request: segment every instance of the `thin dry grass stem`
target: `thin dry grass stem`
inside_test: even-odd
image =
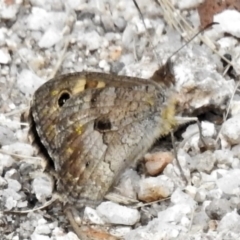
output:
[[[34,212],[41,210],[43,210],[54,203],[55,201],[60,199],[59,195],[55,194],[57,195],[53,195],[53,197],[42,206],[38,207],[38,208],[22,211],[16,211],[8,210],[2,212],[5,214],[10,214],[23,215]]]
[[[139,14],[142,21],[147,34],[148,39],[150,43],[154,56],[158,63],[158,64],[162,65],[161,60],[160,60],[158,55],[155,50],[155,48],[151,39],[151,37],[147,29],[143,15],[136,1],[137,0],[132,0]]]
[[[28,110],[29,109],[27,106],[26,108],[14,110],[10,112],[2,114],[6,117],[8,117],[18,114],[20,114]]]
[[[10,122],[16,124],[17,125],[24,126],[28,127],[30,125],[27,123],[25,123],[17,121],[13,121],[11,120]],[[10,121],[6,121],[2,120],[1,123],[1,125],[7,125],[9,122]]]
[[[193,209],[192,209],[191,214],[190,218],[191,216],[189,226],[188,228],[189,233],[190,232],[192,227],[193,221],[195,210]]]
[[[89,240],[86,236],[81,230],[75,220],[72,213],[71,208],[67,206],[64,212],[65,212],[65,214],[70,224],[74,231],[81,240]]]
[[[55,77],[61,66],[66,56],[66,54],[69,44],[70,43],[69,38],[65,38],[64,48],[62,50],[58,59],[57,64],[56,62],[55,66],[50,75],[48,78],[49,79],[51,79]]]
[[[154,201],[148,203],[144,203],[140,202],[134,206],[131,207],[133,208],[137,208],[149,206],[156,203],[163,202],[170,199],[172,197],[168,197],[166,198]]]
[[[4,150],[0,149],[0,153],[8,155],[19,159],[29,159],[38,160],[42,160],[42,158],[38,157],[33,157],[25,155],[16,154],[5,151]]]
[[[223,76],[225,76],[229,70],[231,66],[229,63],[225,68],[223,72]]]

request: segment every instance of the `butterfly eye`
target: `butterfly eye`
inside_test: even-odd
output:
[[[58,99],[58,106],[61,107],[63,106],[70,97],[70,93],[65,91],[66,92],[63,92],[61,93],[59,98]]]

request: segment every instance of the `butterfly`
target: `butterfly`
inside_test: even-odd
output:
[[[30,125],[30,132],[34,142],[41,150],[45,157],[53,163],[55,172],[57,176],[57,189],[67,197],[67,201],[80,206],[87,204],[94,205],[101,201],[125,169],[140,159],[153,144],[157,138],[170,132],[177,123],[175,119],[176,100],[171,87],[175,80],[168,63],[159,68],[150,79],[144,79],[132,77],[120,76],[113,74],[90,72],[82,72],[63,75],[53,78],[41,86],[35,93],[31,104],[29,117]]]

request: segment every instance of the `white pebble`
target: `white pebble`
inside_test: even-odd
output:
[[[216,181],[218,188],[220,188],[223,192],[223,193],[232,195],[239,194],[240,194],[240,184],[239,186],[240,180],[240,169],[232,169],[234,170],[229,170],[224,176],[220,178]]]
[[[185,189],[184,189],[186,193],[194,199],[195,195],[196,195],[197,189],[195,186],[188,185],[188,187],[187,185]]]
[[[21,189],[21,184],[16,180],[9,178],[7,180],[8,184],[8,188],[12,189],[17,192]]]
[[[17,14],[19,10],[20,5],[22,1],[21,1],[16,2],[16,5],[14,0],[11,4],[7,4],[7,1],[1,1],[0,4],[0,19],[10,20],[14,20],[15,19]]]
[[[192,212],[192,208],[186,203],[179,203],[162,211],[158,213],[158,219],[161,219],[162,222],[174,222],[175,224],[181,222],[182,218],[187,216],[191,214]]]
[[[45,235],[41,235],[34,232],[31,236],[31,240],[51,240],[51,238]]]
[[[51,231],[48,225],[46,224],[42,225],[39,225],[36,227],[34,232],[38,234],[44,234],[44,235],[52,233],[51,232]]]
[[[45,9],[36,7],[33,7],[31,13],[28,17],[26,21],[27,23],[27,28],[31,30],[37,31],[40,30],[40,31],[44,30],[49,26],[50,22],[49,15]]]
[[[199,203],[204,202],[206,198],[206,190],[204,189],[198,189],[195,197],[194,200],[198,202]]]
[[[227,121],[223,123],[222,127],[221,136],[221,140],[228,143],[229,145],[233,145],[238,144],[240,143],[240,114],[239,114],[227,120]]]
[[[6,168],[4,167],[8,168],[12,166],[14,162],[15,162],[13,158],[9,155],[1,154],[0,152],[0,159],[1,159],[0,163],[0,167]]]
[[[44,202],[46,197],[51,197],[53,190],[53,181],[51,177],[47,174],[46,173],[42,173],[34,179],[32,183],[32,186],[34,193],[35,191],[36,197],[40,202]]]
[[[129,225],[133,225],[137,223],[140,219],[140,214],[138,210],[129,208],[112,202],[107,201],[109,202],[104,202],[99,205],[96,210],[97,210],[97,213],[102,217],[105,222],[115,224]]]
[[[2,48],[1,50],[0,48],[0,63],[3,64],[7,64],[11,61],[11,57],[7,49],[6,48]]]
[[[240,15],[239,11],[231,9],[226,9],[223,11],[220,12],[222,13],[216,14],[214,15],[213,22],[215,22],[219,23],[219,25],[214,27],[217,29],[221,32],[224,33],[228,33],[234,36],[239,38],[240,36],[240,31],[238,27],[236,27],[240,25]]]
[[[10,153],[12,153],[22,155],[29,156],[33,156],[33,155],[35,151],[34,147],[32,145],[24,143],[18,142],[16,143],[14,143],[10,145],[6,145],[2,147],[2,149]]]
[[[20,91],[26,95],[28,98],[28,96],[32,96],[35,91],[36,91],[38,87],[42,85],[45,81],[44,79],[40,78],[35,74],[31,71],[26,69],[23,69],[21,73],[19,75],[17,79],[17,85]]]
[[[72,232],[68,232],[67,234],[62,233],[61,236],[57,236],[53,239],[58,240],[79,240],[79,239],[76,234]]]
[[[150,177],[140,180],[139,185],[138,198],[143,201],[148,202],[155,201],[160,199],[165,198],[171,195],[174,189],[174,184],[172,180],[168,177],[163,175],[156,177]]]
[[[171,197],[171,202],[175,204],[182,203],[189,204],[187,205],[194,209],[195,208],[197,204],[196,201],[194,201],[192,197],[185,193],[179,188],[177,188],[173,193]]]
[[[47,30],[39,41],[38,44],[40,48],[49,48],[53,46],[61,40],[62,40],[63,36],[62,32],[58,29],[52,27]]]
[[[11,60],[11,57],[7,49],[6,48],[2,48],[1,50],[0,48],[0,63],[4,64],[8,64]]]
[[[102,40],[101,39],[101,38],[97,32],[96,31],[92,31],[92,32],[85,33],[83,37],[82,35],[81,38],[83,38],[84,43],[87,47],[88,50],[91,51],[97,50],[101,45]]]
[[[214,154],[216,158],[217,164],[222,164],[226,165],[231,166],[231,165],[233,161],[233,155],[232,151],[231,151],[227,149],[219,149],[221,150],[216,150],[214,153]]]
[[[96,210],[89,207],[86,207],[84,211],[84,219],[90,221],[92,223],[100,225],[105,223],[104,222],[102,219],[101,219]]]
[[[228,213],[221,219],[221,220],[218,225],[217,230],[218,231],[233,232],[240,233],[240,218],[239,214],[235,211],[233,211]]]
[[[6,201],[5,206],[8,210],[10,210],[16,207],[17,205],[17,199],[16,201],[13,197],[9,196],[11,197],[8,197]]]

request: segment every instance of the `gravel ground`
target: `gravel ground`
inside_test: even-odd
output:
[[[0,206],[2,211],[25,211],[42,206],[55,196],[53,178],[44,171],[44,160],[39,157],[35,148],[31,146],[27,137],[28,125],[20,122],[21,113],[27,112],[33,93],[39,86],[50,78],[59,74],[86,70],[90,71],[113,72],[118,74],[148,78],[174,52],[183,44],[178,33],[167,26],[163,19],[161,8],[153,1],[138,1],[145,19],[147,32],[132,1],[123,0],[117,1],[79,0],[55,1],[34,0],[22,1],[1,0],[0,5],[0,168]],[[85,209],[83,219],[93,224],[107,225],[110,232],[125,239],[151,240],[160,239],[240,239],[240,216],[238,212],[240,200],[240,107],[238,93],[233,97],[229,110],[228,120],[223,121],[223,115],[234,92],[236,82],[228,75],[223,75],[224,70],[220,58],[212,53],[210,49],[196,39],[175,56],[173,61],[176,80],[176,89],[179,94],[182,112],[189,117],[198,115],[202,123],[202,133],[207,146],[201,145],[197,124],[184,125],[176,133],[178,157],[188,184],[184,182],[176,161],[169,152],[172,148],[168,137],[158,142],[152,152],[160,151],[160,155],[149,154],[144,160],[156,162],[154,169],[159,165],[158,160],[165,162],[158,175],[150,176],[150,169],[147,174],[142,166],[137,169],[129,169],[124,173],[118,186],[118,194],[135,200],[140,199],[145,202],[162,199],[158,202],[139,207],[119,205],[110,201],[104,202],[95,209],[89,207]],[[63,212],[63,206],[59,201],[43,209],[23,214],[7,214],[0,211],[0,239],[63,240],[77,239]],[[237,65],[239,53],[237,38],[239,34],[236,29],[227,34],[223,34],[233,26],[239,26],[240,13],[236,12],[228,12],[217,19],[222,23],[206,34],[217,44],[218,50],[221,54],[229,53]],[[183,13],[194,26],[199,26],[199,18],[196,9],[184,9]],[[167,157],[161,155],[163,150],[168,152]],[[186,7],[188,1],[182,1],[182,6]],[[159,61],[155,59],[154,52],[158,54]],[[154,47],[153,51],[149,41],[149,37]]]

